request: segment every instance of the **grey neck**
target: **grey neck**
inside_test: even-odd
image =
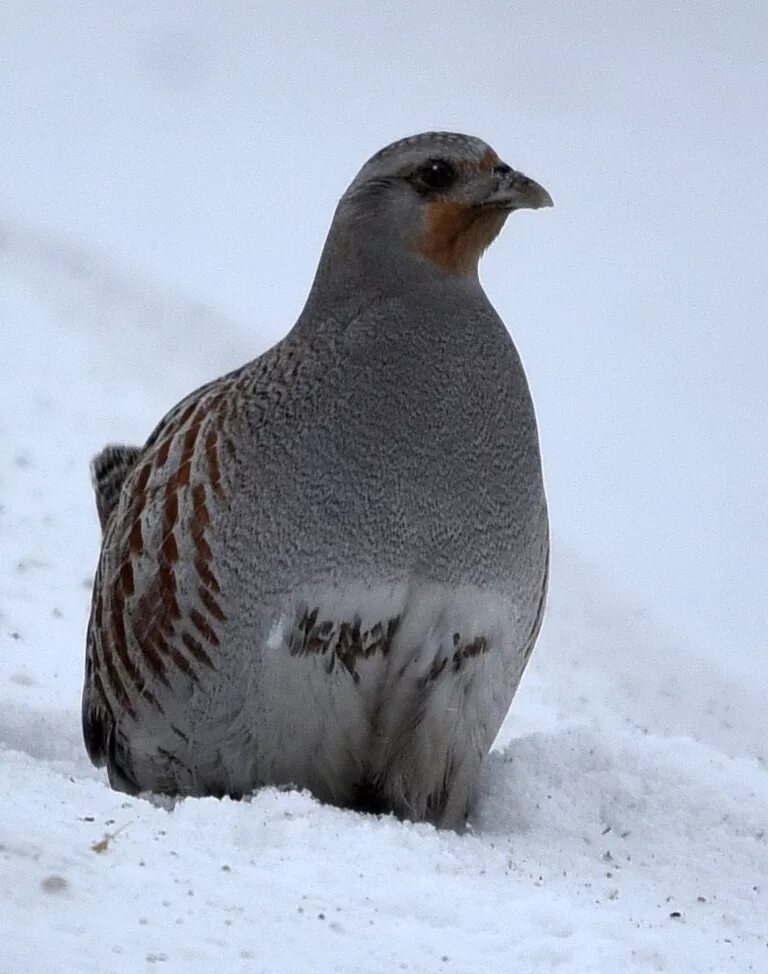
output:
[[[376,208],[364,215],[347,208],[342,200],[328,235],[309,296],[293,332],[305,333],[360,313],[373,304],[428,305],[433,315],[440,305],[448,307],[457,303],[480,302],[487,307],[487,299],[477,276],[451,274],[410,250],[404,243],[402,230],[385,219],[377,220]]]

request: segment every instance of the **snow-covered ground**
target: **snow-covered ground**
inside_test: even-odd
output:
[[[126,275],[70,246],[5,223],[0,234],[0,442],[0,973],[50,972],[239,971],[296,974],[412,971],[469,974],[521,972],[765,972],[768,968],[768,804],[763,689],[723,659],[717,667],[660,632],[644,610],[619,600],[594,570],[563,546],[556,547],[550,610],[545,631],[485,777],[482,801],[470,832],[463,836],[322,807],[306,794],[266,790],[245,803],[191,800],[168,809],[113,793],[83,753],[78,710],[89,586],[98,546],[97,522],[86,477],[89,454],[106,439],[142,439],[160,413],[183,391],[250,355],[249,342],[227,321]]]

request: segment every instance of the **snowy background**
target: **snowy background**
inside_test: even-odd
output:
[[[0,973],[149,971],[356,972],[725,972],[768,971],[768,784],[765,703],[768,693],[768,342],[767,5],[705,2],[340,4],[4,2],[0,3],[0,86],[3,108],[0,201]],[[196,384],[246,360],[285,333],[301,308],[336,200],[365,158],[393,138],[434,127],[470,131],[552,191],[556,210],[515,216],[483,264],[483,283],[522,351],[538,408],[555,539],[550,610],[543,635],[487,774],[472,834],[462,837],[322,808],[305,795],[263,791],[250,803],[186,802],[172,812],[110,792],[84,755],[78,729],[83,637],[99,535],[87,475],[88,460],[107,440],[141,441],[167,407]]]

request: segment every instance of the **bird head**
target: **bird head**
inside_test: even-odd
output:
[[[402,248],[419,259],[429,261],[445,272],[456,275],[476,275],[479,258],[497,236],[510,213],[519,209],[536,209],[553,205],[552,198],[543,187],[508,165],[481,139],[461,134],[440,132],[416,135],[391,144],[374,155],[362,168],[342,198],[336,218],[348,225],[364,223],[367,234],[374,234],[383,245]]]

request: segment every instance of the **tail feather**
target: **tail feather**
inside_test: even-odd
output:
[[[104,531],[110,515],[117,505],[124,482],[141,455],[141,448],[132,446],[112,444],[106,447],[94,457],[91,463],[91,480],[94,489],[97,509],[102,531]]]

